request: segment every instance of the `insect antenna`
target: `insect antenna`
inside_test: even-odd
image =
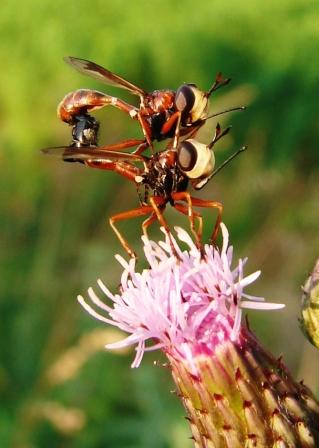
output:
[[[215,176],[219,171],[220,171],[230,162],[237,156],[248,148],[248,146],[243,146],[234,153],[227,158],[220,166],[215,169],[211,175],[210,175],[208,180]]]
[[[215,81],[211,87],[206,94],[207,98],[208,97],[215,91],[221,87],[222,87],[228,84],[231,80],[231,78],[223,78],[223,76],[221,72],[219,72],[216,77]]]
[[[208,116],[209,117],[205,118],[205,121],[211,118],[213,118],[217,116],[222,115],[229,112],[241,110],[245,110],[246,108],[246,106],[239,106],[237,107],[231,108],[224,110],[220,112],[218,112]]]
[[[210,149],[215,145],[215,143],[223,137],[230,131],[231,127],[232,126],[230,126],[226,128],[222,131],[219,123],[217,123],[213,140],[212,141],[208,146],[209,150]]]

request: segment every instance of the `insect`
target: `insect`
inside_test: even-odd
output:
[[[95,90],[85,89],[80,89],[66,95],[59,104],[57,112],[60,119],[72,126],[72,146],[87,146],[96,145],[99,123],[89,113],[93,111],[111,105],[120,109],[139,122],[143,131],[144,139],[129,139],[116,144],[116,150],[122,150],[128,148],[137,147],[135,153],[140,154],[150,146],[153,151],[153,140],[159,141],[169,138],[173,138],[172,148],[177,149],[180,136],[186,138],[192,138],[207,120],[208,100],[212,93],[221,87],[226,85],[230,82],[230,78],[226,79],[219,73],[210,89],[206,92],[202,91],[194,84],[183,84],[175,91],[166,89],[162,90],[155,90],[149,93],[130,82],[95,63],[90,61],[73,57],[66,57],[65,61],[81,73],[89,76],[106,84],[125,89],[140,98],[140,106],[136,107],[120,99]],[[237,107],[212,115],[216,116],[234,110],[244,109],[241,107]],[[110,149],[105,146],[105,150],[109,149],[115,150],[112,144]]]
[[[95,168],[114,171],[136,184],[138,190],[144,185],[144,198],[140,198],[140,207],[116,214],[109,218],[109,223],[125,250],[132,257],[136,257],[134,252],[125,238],[118,229],[116,224],[121,221],[142,216],[147,217],[142,224],[143,233],[147,236],[147,229],[154,221],[158,220],[160,224],[166,231],[174,254],[178,258],[167,222],[162,214],[169,203],[179,212],[187,216],[197,245],[201,249],[203,222],[201,214],[193,210],[193,206],[217,209],[217,219],[210,240],[215,243],[220,225],[223,207],[220,202],[199,199],[191,196],[187,189],[189,182],[196,191],[202,189],[212,177],[226,164],[247,147],[242,148],[231,156],[218,168],[214,170],[215,162],[213,148],[217,141],[229,132],[230,127],[222,130],[218,123],[212,141],[207,145],[201,143],[194,139],[187,139],[179,143],[177,150],[171,148],[155,153],[148,157],[144,155],[135,153],[127,153],[103,147],[68,147],[50,148],[43,150],[44,153],[61,155],[64,161],[81,162],[90,167]]]

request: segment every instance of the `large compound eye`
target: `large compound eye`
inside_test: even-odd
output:
[[[182,112],[182,124],[189,124],[205,118],[208,103],[207,96],[204,92],[200,91],[195,84],[184,84],[176,91],[175,100],[175,105],[178,111]]]
[[[175,103],[176,107],[182,114],[186,114],[190,112],[194,105],[195,101],[195,94],[193,90],[197,86],[190,84],[183,84],[176,92],[175,99]]]
[[[203,178],[210,175],[213,171],[215,163],[215,159],[213,151],[209,149],[207,145],[201,143],[193,139],[188,139],[183,142],[179,145],[177,159],[178,164],[181,170],[186,174],[188,178],[192,179],[196,179]]]

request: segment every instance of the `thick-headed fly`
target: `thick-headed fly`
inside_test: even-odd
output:
[[[126,251],[132,258],[136,255],[116,225],[117,222],[141,216],[147,217],[142,224],[143,233],[147,234],[148,227],[156,220],[165,228],[173,251],[176,255],[169,227],[163,214],[167,204],[171,204],[177,211],[187,216],[189,220],[191,229],[198,247],[201,248],[203,221],[201,214],[193,210],[193,206],[217,209],[217,219],[210,240],[215,243],[220,225],[223,207],[220,202],[195,198],[191,196],[187,189],[189,182],[196,191],[203,188],[210,179],[227,163],[238,154],[246,148],[244,147],[237,151],[218,168],[214,170],[215,162],[213,147],[220,138],[227,134],[230,128],[223,130],[217,124],[214,137],[208,146],[191,138],[179,142],[177,149],[171,147],[161,152],[157,152],[148,157],[142,154],[121,152],[117,150],[117,145],[102,147],[83,146],[78,147],[74,146],[44,149],[43,153],[60,155],[64,161],[79,162],[93,168],[113,171],[135,183],[138,191],[144,186],[144,197],[140,201],[140,207],[114,215],[109,218],[109,223]]]
[[[208,117],[208,99],[213,92],[229,83],[230,79],[224,79],[220,73],[217,74],[215,81],[207,92],[202,91],[194,84],[183,84],[175,91],[166,89],[154,91],[150,93],[93,62],[73,57],[66,57],[65,61],[80,72],[106,84],[119,87],[127,90],[140,98],[140,106],[136,107],[120,99],[95,90],[85,89],[80,89],[66,95],[58,106],[57,114],[60,119],[73,127],[73,135],[75,143],[80,140],[78,135],[81,123],[91,126],[90,130],[95,131],[96,122],[88,113],[108,105],[112,105],[120,109],[139,122],[143,131],[144,139],[132,139],[116,144],[118,150],[138,146],[136,151],[139,155],[148,147],[153,148],[153,140],[159,141],[169,138],[173,138],[173,149],[177,148],[180,136],[186,138],[192,138],[203,125]],[[215,114],[214,116],[233,110],[243,109],[242,106]]]

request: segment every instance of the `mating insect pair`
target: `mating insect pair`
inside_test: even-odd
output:
[[[231,81],[218,74],[214,83],[208,92],[202,92],[193,84],[184,84],[175,92],[168,90],[159,90],[148,93],[129,82],[92,62],[69,57],[66,61],[83,73],[109,84],[124,88],[139,96],[141,101],[139,109],[119,99],[94,90],[78,90],[67,95],[58,106],[58,116],[72,126],[72,143],[69,147],[49,148],[44,153],[60,153],[64,161],[81,162],[90,167],[114,171],[135,183],[139,192],[142,185],[145,187],[144,198],[140,198],[140,206],[132,210],[114,215],[110,219],[110,224],[121,243],[130,256],[135,256],[128,243],[115,225],[119,221],[140,216],[148,216],[141,226],[145,235],[151,223],[157,220],[166,230],[173,249],[173,244],[168,225],[162,213],[169,202],[178,211],[188,216],[197,246],[201,248],[202,230],[202,215],[193,210],[193,206],[215,208],[219,211],[211,239],[215,243],[221,220],[222,204],[216,201],[208,201],[194,198],[186,191],[189,181],[195,189],[201,189],[217,171],[245,148],[241,148],[214,171],[215,158],[212,149],[216,142],[229,131],[229,127],[222,132],[218,124],[212,141],[208,146],[192,139],[207,120],[208,98],[215,90]],[[128,113],[133,119],[137,119],[141,125],[145,140],[130,139],[116,144],[97,147],[99,123],[88,113],[107,105],[112,105]],[[154,152],[153,140],[163,140],[168,138],[173,139],[163,152]],[[119,150],[136,147],[135,151],[130,154]],[[141,155],[149,146],[151,150],[151,156]],[[212,115],[215,116],[233,110],[244,109],[239,107]],[[194,220],[198,221],[197,228]]]

